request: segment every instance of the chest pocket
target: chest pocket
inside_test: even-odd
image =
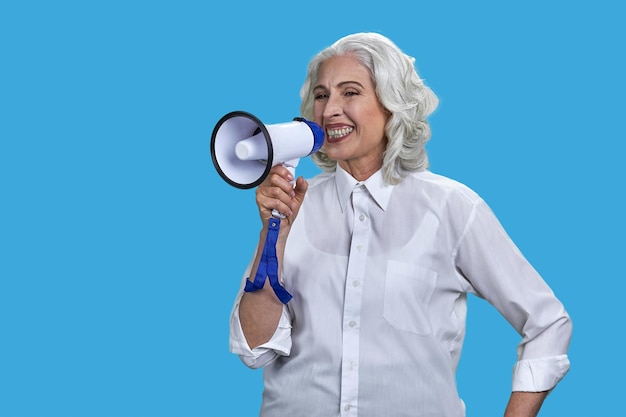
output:
[[[421,335],[428,335],[432,332],[427,313],[429,304],[436,285],[437,273],[429,269],[406,263],[394,261],[389,261],[387,266],[385,282],[383,314],[386,321],[395,329]]]

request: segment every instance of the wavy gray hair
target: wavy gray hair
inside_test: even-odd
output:
[[[317,82],[319,68],[324,61],[335,56],[352,55],[369,70],[376,89],[378,98],[382,105],[391,115],[385,127],[385,132],[388,142],[383,158],[383,179],[390,184],[397,184],[411,172],[425,170],[428,166],[428,157],[424,146],[431,136],[430,127],[426,119],[438,106],[438,98],[418,75],[414,66],[415,59],[405,54],[389,39],[379,33],[357,33],[342,38],[320,52],[310,61],[306,78],[300,92],[302,117],[313,120],[314,97],[312,90]],[[315,163],[324,171],[332,171],[336,169],[337,162],[328,158],[324,151],[320,150],[311,156]]]

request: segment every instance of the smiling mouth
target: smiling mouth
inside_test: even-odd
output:
[[[334,129],[327,129],[326,132],[327,136],[329,140],[333,140],[341,138],[346,136],[351,133],[354,129],[353,127],[344,127],[346,128]]]

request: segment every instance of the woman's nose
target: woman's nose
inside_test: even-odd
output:
[[[323,113],[323,118],[327,119],[341,115],[342,111],[339,99],[334,95],[330,95],[327,100]]]

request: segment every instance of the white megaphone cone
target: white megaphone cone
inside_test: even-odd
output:
[[[227,114],[219,120],[214,129],[211,140],[211,153],[214,164],[219,174],[227,183],[238,188],[246,189],[258,186],[267,176],[273,165],[282,164],[288,167],[295,174],[295,169],[301,157],[307,156],[315,152],[322,146],[324,139],[323,129],[317,124],[302,118],[296,118],[290,122],[268,125],[263,124],[258,118],[248,112],[236,111]]]

